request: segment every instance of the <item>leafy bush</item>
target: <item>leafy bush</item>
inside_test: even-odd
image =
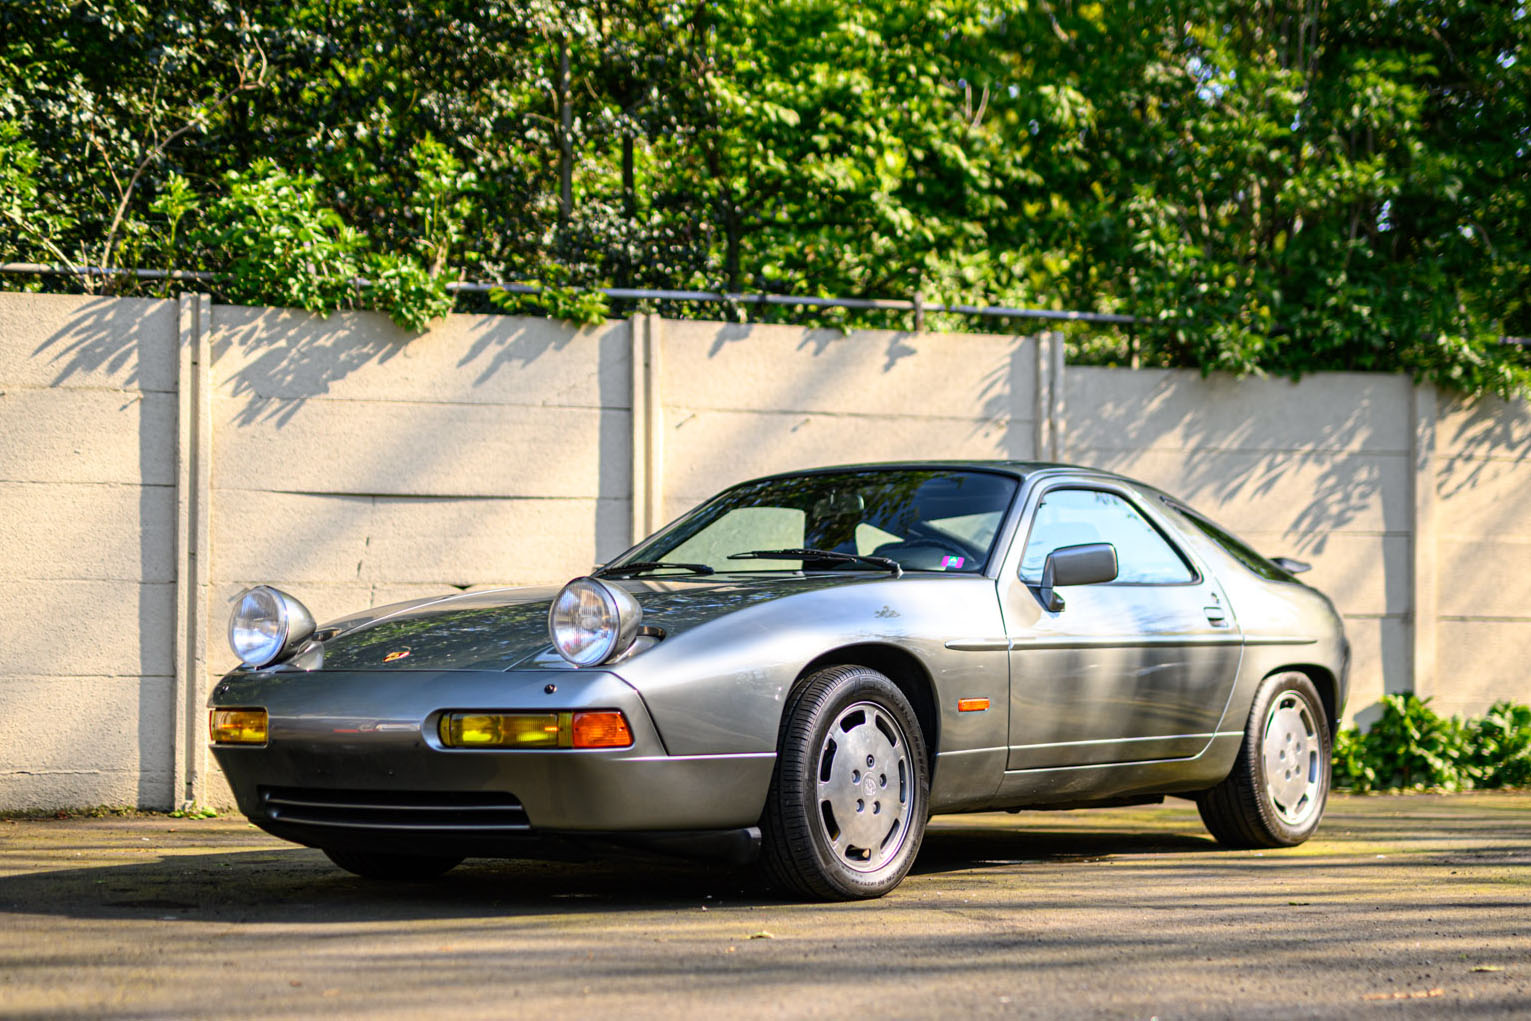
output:
[[[366,238],[347,226],[334,210],[322,204],[317,195],[318,182],[310,177],[286,172],[269,161],[259,159],[248,172],[230,171],[225,178],[229,191],[209,209],[199,239],[229,271],[222,290],[234,301],[251,304],[279,304],[324,314],[352,306]]]
[[[1442,718],[1429,707],[1429,701],[1411,693],[1384,696],[1381,718],[1364,733],[1354,726],[1338,732],[1333,751],[1335,786],[1362,793],[1380,790],[1461,790],[1531,784],[1531,706],[1499,701],[1483,716],[1463,720],[1458,717]]]
[[[453,308],[443,273],[449,257],[462,240],[462,222],[474,209],[468,193],[475,178],[428,136],[415,146],[417,192],[408,207],[422,228],[411,253],[369,252],[370,240],[320,200],[318,179],[290,173],[268,160],[256,161],[247,172],[232,171],[224,176],[228,191],[212,204],[193,239],[228,269],[219,291],[235,302],[291,306],[322,314],[353,307],[370,307],[387,313],[399,326],[418,332]],[[168,218],[171,242],[183,217],[197,209],[197,199],[176,174],[151,208]]]

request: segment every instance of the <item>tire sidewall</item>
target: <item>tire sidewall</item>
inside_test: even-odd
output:
[[[1277,845],[1294,846],[1307,840],[1320,825],[1326,808],[1330,785],[1331,740],[1329,722],[1321,700],[1310,679],[1301,673],[1285,673],[1270,677],[1262,685],[1252,706],[1245,737],[1246,764],[1252,784],[1255,806],[1263,826]],[[1290,692],[1304,701],[1316,726],[1320,748],[1319,757],[1317,808],[1305,822],[1295,826],[1286,822],[1277,811],[1269,793],[1264,758],[1264,734],[1267,718],[1275,701]]]
[[[825,688],[823,700],[809,706],[810,698],[800,698],[787,713],[789,721],[793,714],[804,711],[812,713],[806,741],[791,749],[785,746],[791,739],[791,729],[784,725],[779,755],[799,758],[801,782],[797,790],[778,792],[787,799],[780,809],[805,814],[816,871],[842,896],[857,898],[880,896],[897,886],[908,872],[920,848],[929,811],[929,765],[921,729],[907,698],[888,678],[873,669],[861,668],[830,668],[836,675]],[[818,809],[817,773],[819,752],[830,729],[845,709],[859,702],[872,703],[895,720],[908,747],[913,770],[912,795],[903,842],[896,855],[876,871],[862,872],[847,866],[831,848]],[[811,696],[814,682],[825,676],[820,673],[805,686],[804,696]]]

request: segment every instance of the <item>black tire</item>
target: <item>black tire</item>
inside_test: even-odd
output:
[[[1230,775],[1213,788],[1197,795],[1196,801],[1204,824],[1218,842],[1231,848],[1269,848],[1298,845],[1309,838],[1321,822],[1330,784],[1330,727],[1321,700],[1311,680],[1304,674],[1293,672],[1273,675],[1263,682],[1254,697],[1238,757]]]
[[[427,880],[438,877],[461,863],[465,859],[457,857],[424,856],[351,851],[325,848],[324,853],[334,864],[347,871],[367,879],[393,881]]]
[[[882,896],[900,884],[919,851],[929,812],[929,767],[922,732],[909,700],[884,674],[861,666],[836,666],[812,675],[790,695],[781,727],[776,764],[762,822],[762,865],[771,882],[793,895],[820,900],[866,899]]]

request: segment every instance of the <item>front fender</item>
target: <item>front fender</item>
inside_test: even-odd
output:
[[[774,752],[786,697],[809,663],[845,646],[873,644],[893,646],[915,657],[933,682],[935,702],[942,717],[942,751],[1004,742],[1008,726],[1008,668],[1002,655],[947,650],[946,640],[976,635],[1004,634],[993,580],[981,577],[904,575],[803,592],[728,614],[669,638],[613,669],[641,694],[670,755],[714,754],[724,752]],[[990,697],[991,710],[954,717],[958,697]]]

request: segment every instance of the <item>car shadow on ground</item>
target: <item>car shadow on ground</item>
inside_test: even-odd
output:
[[[438,879],[419,882],[382,882],[357,878],[337,868],[318,850],[287,846],[218,852],[156,854],[153,860],[55,869],[0,878],[0,912],[95,918],[221,921],[227,923],[296,922],[317,923],[586,913],[790,903],[754,869],[629,852],[596,855],[573,852],[564,860],[472,859]],[[970,871],[1103,859],[1115,855],[1180,854],[1218,849],[1210,839],[1151,832],[1077,832],[1000,829],[945,825],[929,830],[911,877],[933,877]]]

